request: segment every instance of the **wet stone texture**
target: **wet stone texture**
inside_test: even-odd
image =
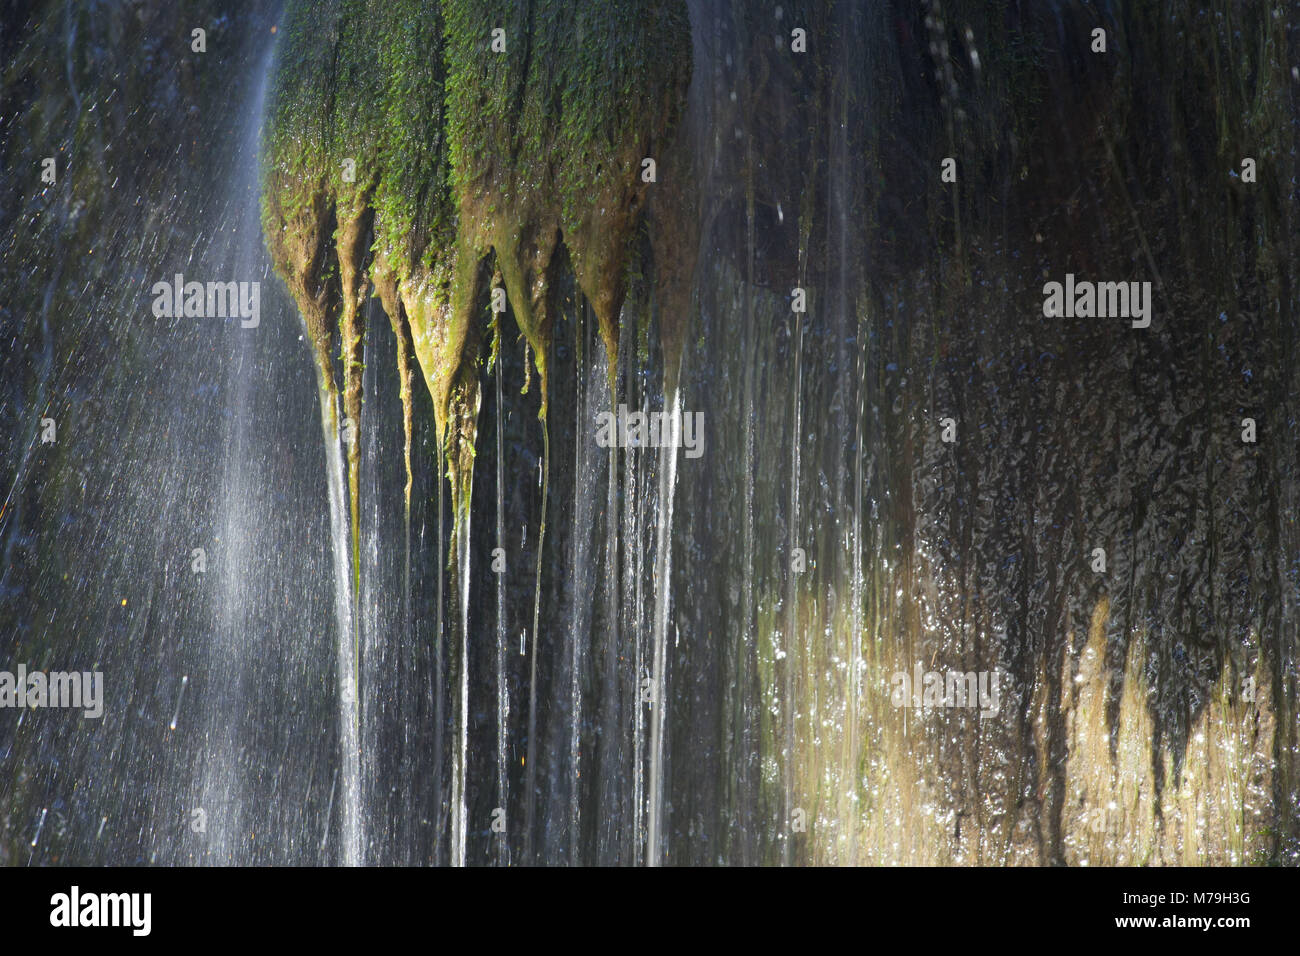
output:
[[[1295,864],[1300,841],[1297,717],[1297,219],[1300,21],[1293,6],[1247,3],[879,2],[297,0],[285,4],[101,5],[0,5],[0,343],[0,494],[0,664],[103,669],[110,705],[91,733],[55,712],[0,710],[0,755],[21,769],[0,782],[0,862],[584,863]],[[261,325],[150,314],[148,289],[180,272],[197,281],[260,281]],[[597,417],[620,408],[701,415],[701,455],[661,441],[605,447]],[[1150,311],[1105,296],[1101,282],[1149,289]],[[208,810],[209,834],[166,831],[197,805]],[[1100,295],[1045,308],[1052,282]],[[41,158],[58,156],[59,182],[40,184]],[[190,49],[192,25],[207,24],[207,53]],[[40,442],[43,417],[57,420],[58,442]]]

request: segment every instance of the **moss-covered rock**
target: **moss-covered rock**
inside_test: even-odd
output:
[[[265,143],[264,227],[273,260],[302,311],[327,396],[339,392],[347,417],[360,420],[361,301],[372,284],[398,334],[400,361],[417,358],[431,397],[458,509],[464,509],[475,444],[481,337],[477,315],[488,256],[494,256],[516,320],[532,351],[540,380],[540,416],[546,417],[553,315],[550,301],[559,244],[564,241],[575,276],[597,315],[610,359],[615,359],[629,248],[650,185],[642,175],[643,161],[667,144],[684,98],[691,61],[685,4],[627,0],[576,7],[563,2],[491,3],[350,0],[334,4],[291,3],[273,89]],[[344,381],[333,387],[332,364],[337,348]],[[356,449],[351,449],[355,507]],[[409,423],[409,384],[403,387]]]

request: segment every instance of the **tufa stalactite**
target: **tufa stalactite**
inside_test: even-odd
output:
[[[687,163],[654,154],[668,148],[690,76],[690,44],[685,5],[630,0],[596,10],[549,3],[359,2],[290,5],[272,100],[264,161],[264,227],[275,266],[298,302],[324,383],[332,380],[333,349],[341,349],[343,414],[355,424],[360,422],[360,371],[365,361],[361,308],[367,287],[374,288],[398,338],[409,454],[409,354],[414,354],[429,390],[458,523],[466,511],[476,443],[485,263],[495,258],[515,320],[531,348],[539,379],[540,418],[547,417],[554,310],[551,300],[563,241],[578,285],[596,313],[614,377],[617,366],[618,328],[633,237],[653,183],[644,161],[668,162],[675,178],[687,175]],[[678,355],[693,269],[693,250],[674,249],[654,242],[665,294],[661,311]],[[670,230],[686,211],[683,182],[674,182],[659,219]],[[357,446],[349,448],[353,522],[357,511]],[[373,234],[373,260],[363,240]]]

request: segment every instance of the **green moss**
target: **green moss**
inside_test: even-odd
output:
[[[614,357],[630,237],[644,202],[647,184],[640,180],[641,164],[670,135],[689,77],[689,33],[684,5],[625,0],[583,5],[547,1],[525,8],[511,2],[481,4],[458,0],[447,4],[448,114],[453,190],[459,209],[461,234],[480,248],[496,248],[514,312],[535,353],[545,409],[550,328],[545,299],[554,233],[562,233],[578,282],[596,311],[608,351]],[[492,30],[505,30],[505,53],[491,50]]]
[[[541,385],[539,415],[546,417],[553,317],[550,301],[554,255],[563,233],[576,277],[599,317],[604,342],[614,358],[630,240],[646,196],[639,165],[669,133],[684,96],[691,58],[685,3],[611,0],[577,8],[566,0],[468,2],[464,0],[340,0],[328,4],[290,3],[264,138],[263,224],[276,268],[298,300],[323,371],[337,335],[346,379],[341,390],[349,416],[360,414],[357,368],[362,366],[359,314],[366,251],[354,248],[356,235],[374,214],[369,279],[389,292],[381,296],[401,339],[406,328],[431,398],[456,503],[474,458],[480,360],[482,262],[494,251],[516,321],[531,346]],[[493,51],[493,29],[505,30],[505,52]],[[343,178],[347,160],[355,164],[355,180]]]

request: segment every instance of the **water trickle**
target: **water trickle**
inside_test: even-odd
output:
[[[349,866],[359,866],[363,863],[362,850],[364,843],[362,809],[359,646],[353,594],[354,573],[352,535],[349,518],[346,465],[340,430],[337,425],[339,413],[336,394],[322,387],[320,395],[328,487],[335,601],[336,653],[339,733],[341,757],[340,829],[342,863]]]
[[[658,518],[656,530],[655,565],[655,600],[652,677],[652,720],[650,750],[649,801],[647,816],[647,861],[652,867],[663,863],[661,837],[665,751],[666,687],[668,679],[666,638],[671,600],[671,546],[673,501],[676,485],[677,448],[680,441],[680,390],[674,390],[667,407],[671,424],[669,446],[659,451],[661,458]]]
[[[188,675],[184,675],[181,684],[177,697],[176,707],[175,707],[172,718],[169,724],[169,730],[175,731],[185,691],[188,684]]]
[[[470,631],[469,614],[471,550],[471,521],[468,510],[458,526],[456,581],[457,585],[459,650],[456,710],[456,745],[452,801],[453,822],[452,843],[452,864],[458,866],[466,865],[467,815],[467,786],[469,751],[469,696],[470,666],[469,651]],[[466,494],[471,495],[472,472],[467,478]]]
[[[496,766],[497,778],[497,807],[504,811],[510,804],[508,754],[510,708],[507,663],[506,573],[502,571],[496,574],[496,682],[497,716]],[[505,527],[504,448],[503,428],[504,416],[503,404],[502,365],[499,354],[495,370],[496,429],[496,545],[504,561],[506,553]],[[501,839],[496,842],[496,861],[498,865],[509,866],[511,861],[509,840]],[[524,646],[521,638],[521,654]]]

